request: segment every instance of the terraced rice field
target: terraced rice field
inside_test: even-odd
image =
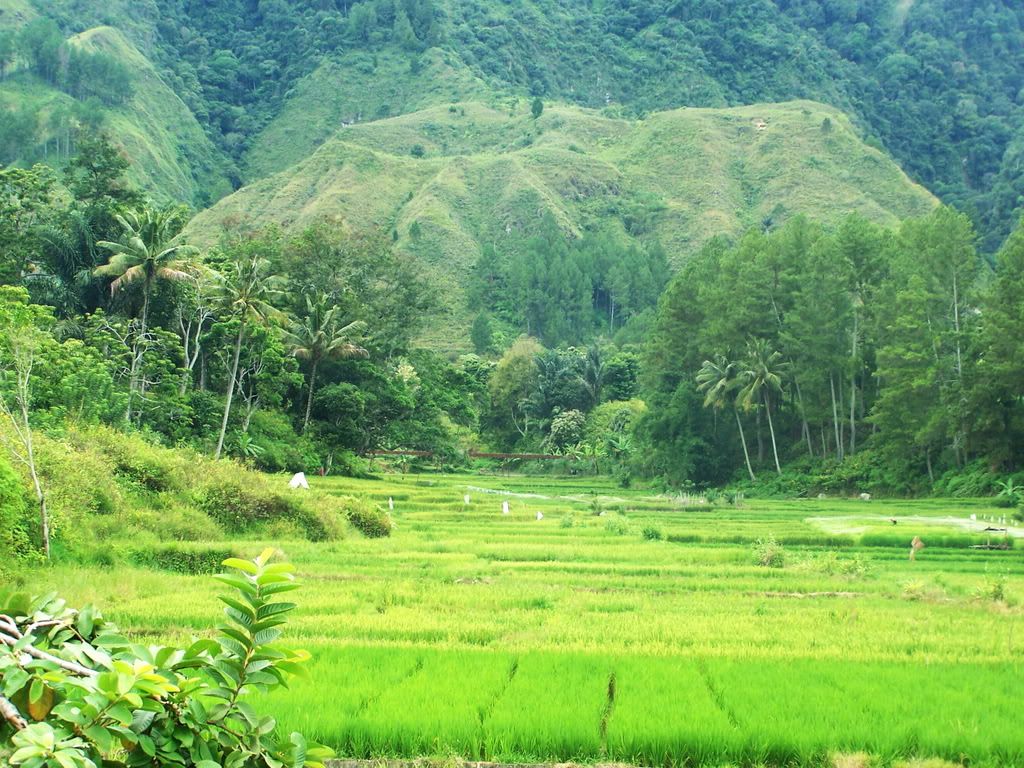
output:
[[[648,765],[831,765],[836,753],[869,753],[883,766],[919,756],[1001,768],[1024,765],[1024,735],[1019,720],[1024,684],[1023,549],[988,551],[972,545],[1004,542],[1004,534],[981,531],[1006,513],[977,501],[746,500],[742,505],[695,505],[640,490],[624,491],[605,481],[471,476],[395,476],[381,481],[333,479],[319,481],[338,493],[394,500],[396,529],[391,539],[349,538],[329,544],[277,542],[306,582],[288,636],[315,654],[311,676],[261,702],[289,729],[299,729],[350,757],[456,756],[507,761],[618,761]],[[216,584],[207,577],[176,577],[144,571],[56,570],[50,580],[71,599],[98,601],[122,626],[159,636],[205,631],[217,619]],[[772,537],[784,546],[784,567],[755,565],[755,542]],[[914,534],[927,544],[914,563],[907,558]],[[265,542],[240,542],[241,551],[256,550]]]

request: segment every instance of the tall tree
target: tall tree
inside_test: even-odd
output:
[[[772,348],[766,339],[755,338],[748,342],[747,353],[741,364],[740,378],[742,385],[739,396],[745,409],[752,409],[763,403],[767,417],[771,439],[776,470],[781,475],[781,469],[771,408],[771,399],[774,394],[781,394],[783,390],[783,377],[788,366],[780,353]]]
[[[190,279],[193,265],[192,259],[199,252],[193,247],[176,241],[187,220],[186,212],[180,207],[158,209],[146,206],[136,210],[129,210],[114,216],[123,230],[118,241],[99,241],[96,245],[112,254],[107,264],[96,268],[95,274],[102,277],[113,277],[110,287],[112,296],[126,286],[139,283],[142,294],[142,305],[129,373],[129,397],[125,420],[132,421],[133,397],[140,389],[138,375],[146,345],[151,294],[156,280],[180,281]]]
[[[272,274],[270,261],[261,253],[261,242],[252,241],[241,246],[229,262],[224,273],[218,280],[217,291],[224,314],[238,324],[231,361],[221,426],[214,457],[219,459],[222,453],[236,387],[241,350],[250,324],[263,324],[275,320],[283,320],[286,316],[272,304],[283,296],[283,279]]]
[[[306,310],[302,317],[293,320],[284,335],[285,342],[291,349],[294,357],[310,362],[310,372],[306,405],[302,429],[303,434],[307,430],[316,388],[318,370],[322,361],[329,358],[366,357],[369,352],[353,340],[367,325],[357,320],[342,324],[339,306],[331,306],[329,297],[324,292],[314,297],[305,296]]]
[[[727,402],[731,402],[741,441],[746,465],[750,479],[755,482],[756,477],[752,467],[736,397],[731,394],[740,387],[740,381],[737,374],[737,364],[729,360],[725,355],[719,354],[712,360],[706,360],[697,375],[698,389],[705,394],[704,403],[705,407],[711,407],[717,411],[724,407]]]

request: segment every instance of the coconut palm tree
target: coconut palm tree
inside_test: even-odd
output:
[[[602,393],[606,371],[606,364],[600,348],[595,344],[588,348],[584,358],[582,372],[578,378],[589,397],[592,407],[600,405],[602,397]]]
[[[743,407],[749,410],[763,403],[767,417],[777,473],[781,476],[781,469],[771,411],[771,396],[776,393],[781,394],[783,390],[784,376],[788,365],[779,352],[772,349],[767,340],[758,338],[748,341],[747,354],[743,361],[739,376],[742,386],[738,398]]]
[[[147,330],[150,301],[153,286],[158,279],[177,281],[191,279],[192,259],[198,251],[193,247],[175,241],[187,220],[183,208],[156,209],[146,206],[136,210],[129,210],[114,217],[123,230],[118,241],[98,241],[96,246],[112,253],[108,262],[94,270],[94,275],[114,278],[110,285],[112,296],[130,284],[141,283],[143,301],[139,322],[139,329],[133,345],[129,377],[129,394],[126,419],[131,420],[133,394],[137,389]]]
[[[366,327],[362,321],[355,321],[342,325],[339,319],[339,307],[330,305],[328,295],[321,293],[314,298],[307,295],[305,300],[306,310],[304,317],[293,320],[289,328],[285,330],[284,339],[295,357],[309,361],[311,368],[302,432],[305,433],[309,423],[319,365],[326,358],[368,357],[368,351],[351,340]]]
[[[236,385],[241,348],[250,324],[264,324],[274,320],[283,321],[286,316],[271,303],[283,295],[283,280],[279,277],[272,275],[270,262],[258,254],[242,253],[230,262],[224,274],[219,277],[216,284],[216,292],[223,312],[230,318],[238,321],[238,326],[227,389],[221,428],[214,457],[219,459],[222,453]]]
[[[752,481],[756,480],[752,467],[736,398],[731,397],[731,393],[740,386],[737,376],[737,365],[722,354],[717,354],[714,360],[705,360],[697,376],[698,389],[705,393],[704,406],[719,410],[725,406],[726,402],[731,402],[740,435],[747,469]]]

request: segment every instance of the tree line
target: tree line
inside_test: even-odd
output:
[[[945,207],[891,231],[852,215],[831,233],[803,218],[795,218],[773,233],[751,232],[735,244],[715,240],[681,269],[662,298],[652,337],[645,351],[642,377],[650,413],[640,428],[649,449],[648,470],[681,480],[727,481],[739,469],[752,480],[764,474],[782,475],[786,464],[807,472],[813,467],[858,482],[905,493],[931,489],[945,473],[963,473],[973,467],[983,475],[1017,470],[1024,450],[1024,382],[1020,351],[1024,254],[1024,233],[1019,228],[999,253],[995,268],[976,251],[977,236],[966,216]]]

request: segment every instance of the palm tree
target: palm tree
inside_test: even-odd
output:
[[[352,337],[365,328],[365,323],[356,320],[341,326],[339,319],[339,307],[329,305],[329,298],[322,293],[315,297],[305,296],[306,312],[304,317],[294,320],[284,334],[285,342],[290,346],[294,357],[310,361],[311,367],[306,406],[302,430],[304,434],[309,423],[319,365],[325,359],[333,357],[338,358],[363,357],[369,356],[367,350],[351,341]]]
[[[579,379],[590,398],[592,407],[595,407],[601,403],[602,393],[606,370],[605,362],[600,349],[597,345],[592,345],[588,349],[583,362],[583,369]]]
[[[111,252],[108,263],[94,269],[94,275],[115,278],[110,286],[112,296],[127,285],[141,282],[143,301],[140,317],[140,327],[133,346],[129,378],[129,398],[126,417],[130,422],[132,409],[132,395],[138,387],[138,372],[141,364],[147,330],[150,299],[154,283],[159,279],[178,281],[191,278],[191,258],[198,252],[194,247],[174,242],[186,222],[184,210],[180,208],[155,209],[147,206],[140,209],[114,215],[123,232],[119,241],[99,241],[96,246]]]
[[[758,338],[748,341],[747,355],[743,362],[743,369],[739,376],[742,386],[738,398],[745,409],[749,410],[758,406],[760,401],[764,404],[769,426],[776,470],[781,475],[781,466],[779,460],[770,404],[772,393],[782,393],[784,373],[788,366],[779,352],[772,349],[767,340]]]
[[[269,261],[257,255],[242,254],[229,264],[226,273],[219,278],[217,286],[218,297],[225,314],[239,322],[234,348],[223,416],[215,456],[218,460],[222,453],[235,390],[241,349],[248,326],[253,323],[258,324],[284,319],[285,315],[274,307],[271,302],[282,295],[283,280],[269,273],[271,266]]]
[[[731,400],[742,444],[747,470],[752,481],[757,480],[752,467],[737,403],[735,398],[730,398],[730,393],[740,385],[737,376],[736,364],[722,354],[717,354],[714,360],[705,360],[697,376],[698,389],[705,393],[704,406],[720,410],[727,402]]]

